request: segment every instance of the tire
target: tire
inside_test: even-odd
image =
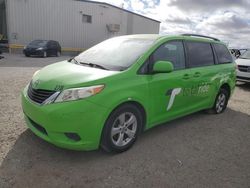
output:
[[[26,53],[25,54],[26,57],[30,57],[30,55]]]
[[[116,109],[111,113],[104,126],[104,128],[102,132],[101,144],[101,148],[107,152],[114,152],[118,153],[123,152],[129,149],[135,142],[142,128],[143,118],[140,111],[135,105],[129,104],[124,104]]]
[[[47,56],[47,52],[45,50],[42,55],[43,58],[46,58]]]
[[[222,87],[219,91],[219,92],[216,97],[214,104],[212,108],[208,110],[208,113],[217,114],[223,113],[227,107],[228,102],[229,98],[229,91],[223,88]]]
[[[57,51],[56,54],[57,57],[60,57],[61,56],[61,52],[59,51]]]

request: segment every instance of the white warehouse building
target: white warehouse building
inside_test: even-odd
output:
[[[160,22],[156,20],[140,15],[116,6],[107,3],[94,1],[82,0],[0,0],[0,6],[1,10],[0,19],[0,34],[2,33],[8,41],[10,49],[20,49],[31,41],[36,39],[55,40],[60,43],[64,51],[80,51],[90,47],[104,40],[115,36],[135,34],[158,34],[159,32]]]

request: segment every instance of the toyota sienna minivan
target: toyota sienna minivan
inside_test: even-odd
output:
[[[236,73],[236,66],[225,44],[215,38],[199,35],[185,34],[176,36],[144,35],[131,35],[112,38],[98,44],[73,58],[44,67],[39,71],[35,72],[30,82],[24,89],[22,93],[22,106],[27,126],[39,137],[57,146],[75,150],[92,150],[101,148],[109,152],[121,152],[127,150],[134,144],[140,133],[155,126],[198,111],[205,110],[219,115],[226,109],[228,101],[235,87]]]

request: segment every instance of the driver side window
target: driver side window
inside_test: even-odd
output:
[[[180,41],[171,41],[173,42],[168,42],[160,46],[152,55],[153,64],[158,61],[169,61],[173,64],[174,68],[174,70],[184,69],[185,67],[185,59],[183,43]]]
[[[47,47],[50,48],[52,47],[52,43],[50,41],[47,43]]]

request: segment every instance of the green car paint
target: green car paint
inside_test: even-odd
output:
[[[215,62],[217,58],[214,48],[212,48],[215,65],[190,67],[186,64],[188,60],[186,46],[186,41],[205,43],[212,45],[217,44],[224,45],[220,41],[189,36],[132,35],[116,38],[129,39],[128,46],[135,40],[143,41],[137,49],[127,50],[125,46],[123,50],[115,52],[114,57],[110,57],[110,52],[108,48],[102,53],[102,48],[98,49],[98,54],[108,60],[99,67],[85,61],[92,58],[95,64],[98,58],[92,57],[90,53],[84,56],[84,64],[78,64],[81,59],[81,55],[70,61],[64,61],[47,66],[34,74],[31,83],[26,86],[22,93],[22,106],[27,126],[39,137],[59,147],[76,150],[92,150],[97,149],[100,145],[102,133],[105,123],[112,112],[119,106],[126,103],[130,103],[140,107],[145,112],[145,123],[142,128],[146,130],[159,124],[205,109],[213,108],[217,94],[223,85],[229,90],[229,95],[233,92],[235,85],[236,74],[233,60],[227,63],[219,64]],[[159,47],[173,41],[178,41],[183,44],[185,59],[185,67],[181,69],[171,71],[172,64],[164,65],[159,64],[155,66],[155,70],[167,69],[171,72],[158,72],[150,73],[146,71],[145,66],[150,60],[151,54],[155,52]],[[48,103],[37,104],[27,93],[30,88],[40,92],[54,91],[55,95]],[[69,90],[59,101],[58,96],[64,91],[74,88],[86,88],[94,86],[99,87],[82,92],[79,89],[76,99],[63,102],[64,98],[71,97],[73,91]],[[78,135],[77,139],[67,136],[68,133],[75,133]],[[136,58],[130,58],[134,50],[137,54]],[[119,50],[114,37],[112,44]],[[126,63],[126,56],[128,56],[130,63]],[[112,58],[119,60],[116,62],[112,62]],[[81,94],[84,98],[78,99]],[[105,52],[109,55],[107,58]]]

